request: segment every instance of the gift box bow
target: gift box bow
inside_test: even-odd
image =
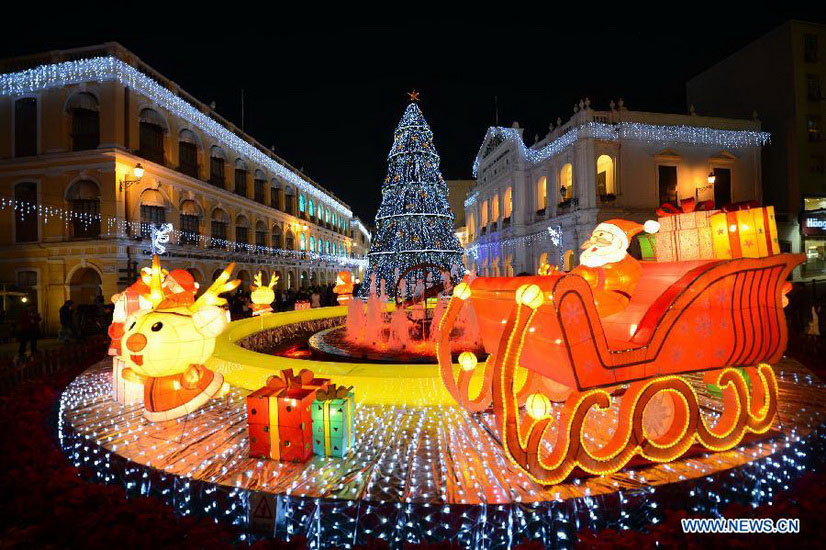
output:
[[[680,206],[678,207],[670,203],[664,203],[656,210],[656,214],[660,217],[664,217],[672,215],[683,214],[698,211],[708,211],[714,209],[714,201],[710,200],[704,201],[698,203],[694,198],[687,198],[680,201]]]
[[[739,202],[726,204],[722,209],[725,212],[732,212],[742,210],[749,210],[755,208],[759,208],[759,203],[755,200],[750,200],[748,201],[741,201]]]
[[[292,369],[284,369],[277,375],[270,376],[267,380],[267,387],[276,392],[289,389],[300,389],[305,385],[310,383],[314,378],[313,372],[308,369],[302,369],[296,376]]]
[[[353,386],[348,387],[338,386],[335,384],[331,384],[326,390],[322,389],[317,391],[316,396],[317,400],[322,401],[337,399],[345,399],[353,388]]]

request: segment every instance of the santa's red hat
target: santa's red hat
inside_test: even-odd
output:
[[[610,233],[621,240],[624,249],[628,248],[631,239],[640,232],[655,233],[659,230],[659,223],[654,220],[648,220],[643,224],[623,219],[615,218],[600,223],[595,229],[609,232]]]

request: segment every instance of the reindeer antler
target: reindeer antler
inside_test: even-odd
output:
[[[263,286],[262,279],[262,272],[259,270],[255,276],[254,275],[254,280],[253,284],[257,287],[259,287]]]
[[[278,281],[279,280],[279,276],[274,273],[271,276],[268,286],[271,289],[273,289]]]
[[[149,285],[150,290],[148,294],[144,294],[144,297],[152,304],[153,308],[157,308],[160,303],[164,300],[164,295],[162,287],[162,272],[160,264],[160,260],[158,255],[153,255],[151,267],[148,276],[148,282],[144,277],[144,282]]]
[[[225,268],[221,274],[199,298],[189,307],[193,312],[207,306],[218,306],[226,304],[226,299],[219,296],[221,294],[235,289],[241,282],[239,278],[228,282],[235,265],[234,261]]]

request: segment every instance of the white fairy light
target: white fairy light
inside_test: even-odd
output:
[[[145,74],[116,57],[106,56],[43,65],[22,71],[0,75],[0,96],[13,96],[89,82],[116,82],[137,92],[190,124],[246,159],[261,165],[307,194],[333,204],[347,216],[352,218],[352,211],[345,205],[320,189],[295,172],[272,158]]]
[[[635,122],[619,122],[614,124],[595,122],[587,122],[569,130],[543,147],[535,149],[526,146],[517,128],[490,127],[482,144],[492,138],[516,144],[521,157],[531,164],[538,164],[557,154],[580,139],[590,138],[611,141],[624,139],[656,143],[681,143],[693,145],[714,145],[729,149],[737,149],[747,147],[764,146],[770,142],[770,133],[752,130],[729,130],[683,125],[660,125]],[[478,177],[479,163],[483,152],[481,148],[473,165],[473,176]],[[469,194],[465,201],[465,206],[469,206],[475,201],[478,191]]]

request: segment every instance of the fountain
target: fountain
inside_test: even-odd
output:
[[[435,296],[428,297],[431,282],[420,276],[416,279],[411,294],[404,278],[399,281],[398,296],[413,296],[407,300],[392,301],[387,297],[385,280],[380,280],[377,286],[374,273],[371,277],[371,288],[379,291],[372,292],[365,298],[354,298],[347,303],[347,312],[343,325],[328,328],[315,333],[309,338],[308,345],[314,356],[323,359],[353,360],[377,362],[412,363],[434,363],[436,358],[437,329],[444,313],[449,296],[447,291],[440,292]],[[472,308],[468,308],[457,322],[451,337],[451,354],[457,357],[460,352],[472,350],[483,356],[484,352]],[[444,288],[451,289],[449,272],[443,272]]]

